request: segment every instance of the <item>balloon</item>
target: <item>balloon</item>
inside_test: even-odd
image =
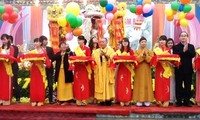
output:
[[[130,7],[130,11],[133,13],[136,13],[136,5],[134,4],[133,3]]]
[[[179,8],[179,11],[183,11],[184,7],[184,4],[181,4]]]
[[[145,4],[143,7],[143,13],[147,13],[151,11],[151,5],[149,4]]]
[[[113,10],[114,6],[111,4],[107,4],[106,6],[106,10],[107,12],[111,12]]]
[[[177,12],[178,11],[173,11],[173,15],[175,15]]]
[[[76,36],[80,36],[82,33],[82,29],[81,28],[77,28],[73,30],[73,34]]]
[[[13,6],[9,5],[5,5],[4,8],[5,6],[5,12],[9,14],[13,12]]]
[[[2,20],[7,21],[9,18],[9,14],[7,13],[3,13],[2,16]]]
[[[148,17],[152,15],[154,11],[152,8],[151,11],[148,13],[143,13],[144,18],[145,17]]]
[[[173,21],[174,17],[175,16],[167,16],[167,20],[169,21]]]
[[[151,6],[153,10],[155,6],[154,2],[151,2]]]
[[[17,19],[18,17],[18,13],[16,12],[12,12],[10,16],[10,19]]]
[[[188,20],[192,20],[194,18],[194,14],[190,12],[186,14],[185,18]]]
[[[166,10],[165,8],[165,14],[168,16],[172,16],[173,14],[173,10],[171,8],[167,8]]]
[[[184,12],[180,12],[178,15],[178,17],[180,20],[185,18],[185,13]]]
[[[143,0],[143,5],[147,4],[151,4],[151,0]]]
[[[181,0],[179,1],[183,4],[187,4],[191,2],[191,0]]]
[[[57,21],[58,25],[63,27],[66,26],[67,22],[65,18],[63,17],[59,17]]]
[[[113,4],[117,1],[115,0],[108,0],[108,3]]]
[[[18,20],[16,19],[9,19],[8,22],[12,24],[13,24]]]
[[[142,5],[143,1],[144,0],[138,0],[137,5]]]
[[[106,0],[100,0],[100,5],[101,7],[105,7],[107,5],[108,1]]]
[[[117,11],[119,9],[115,6],[112,11],[112,12],[114,15]]]
[[[186,4],[183,9],[184,12],[187,13],[191,11],[192,10],[192,6],[190,4]]]
[[[180,5],[180,3],[176,1],[175,1],[171,3],[171,9],[175,11],[177,11],[179,9]]]
[[[100,7],[102,13],[106,13],[106,8],[104,7]]]
[[[72,32],[72,29],[70,25],[68,23],[66,26],[66,31],[67,33]]]
[[[77,20],[76,16],[75,16],[72,14],[67,14],[67,16],[66,17],[68,22],[72,28],[78,27],[77,26]]]
[[[176,26],[180,26],[180,20],[174,20],[174,25]]]
[[[82,24],[82,19],[78,17],[77,18],[77,27],[80,27]]]
[[[71,33],[67,33],[65,36],[66,40],[70,41],[71,40],[73,39],[73,34]]]
[[[136,14],[139,15],[143,13],[143,9],[142,5],[137,5],[136,8]]]
[[[106,19],[111,20],[115,17],[114,16],[112,13],[107,13],[106,15]]]
[[[18,13],[19,12],[18,8],[14,7],[13,10]]]
[[[67,4],[66,9],[66,13],[70,13],[76,16],[79,15],[80,11],[80,7],[77,3],[73,2],[71,2]]]
[[[180,21],[180,25],[184,27],[188,26],[188,20],[184,19],[181,19]]]
[[[3,14],[5,11],[5,7],[4,6],[0,6],[0,14]]]

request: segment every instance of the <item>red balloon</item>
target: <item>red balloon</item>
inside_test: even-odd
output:
[[[9,14],[8,13],[4,13],[3,15],[2,13],[2,20],[7,21],[9,18]]]
[[[115,6],[112,11],[113,15],[114,14],[116,13],[118,8]]]
[[[188,20],[192,20],[194,18],[194,14],[191,12],[190,12],[186,14],[185,18]]]
[[[137,5],[136,8],[136,14],[139,15],[143,13],[143,6],[141,5]]]
[[[16,23],[17,19],[9,19],[8,22],[12,24]]]
[[[180,20],[174,20],[174,25],[176,26],[180,26]]]
[[[10,19],[17,19],[18,17],[18,16],[17,12],[12,12],[10,16]]]
[[[5,12],[9,14],[11,14],[13,11],[13,6],[9,5],[7,5],[3,6],[5,7]]]

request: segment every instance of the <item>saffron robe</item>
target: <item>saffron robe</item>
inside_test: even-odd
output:
[[[110,68],[110,59],[105,57],[106,56],[102,56],[102,60],[100,57],[101,51],[102,51],[107,55],[110,57],[113,55],[114,55],[114,51],[111,47],[107,47],[103,49],[99,48],[95,50],[94,50],[92,55],[95,60],[96,64],[96,66],[94,68],[94,75],[95,91],[94,96],[97,100],[102,101],[110,100],[115,97],[115,92],[114,87],[115,83],[114,76],[114,70]]]
[[[133,93],[133,100],[140,102],[149,102],[153,101],[154,97],[153,95],[152,78],[151,71],[150,62],[154,54],[153,51],[149,50],[146,51],[146,57],[143,57],[143,51],[140,47],[139,49],[135,51],[135,55],[139,64],[137,68],[135,70],[134,82]]]

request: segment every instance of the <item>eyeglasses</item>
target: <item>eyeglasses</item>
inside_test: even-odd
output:
[[[180,35],[180,37],[187,37],[187,35]]]

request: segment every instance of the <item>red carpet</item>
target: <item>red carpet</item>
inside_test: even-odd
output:
[[[103,114],[118,115],[122,115],[129,116],[131,113],[144,114],[161,113],[159,114],[166,113],[180,114],[182,113],[195,114],[200,113],[200,107],[196,106],[190,107],[177,107],[171,106],[167,108],[158,107],[155,105],[150,106],[152,107],[137,107],[134,105],[130,107],[122,107],[118,105],[106,106],[91,105],[85,106],[80,106],[80,107],[73,104],[74,105],[67,105],[63,106],[55,104],[53,105],[46,104],[46,105],[39,107],[33,107],[29,104],[13,104],[9,106],[0,106],[0,120],[3,119],[27,119],[31,120],[38,119],[43,120],[56,119],[54,120],[60,119],[64,120],[65,119],[72,119],[72,118],[76,120],[82,119],[87,120],[95,120],[96,118],[96,114]]]

